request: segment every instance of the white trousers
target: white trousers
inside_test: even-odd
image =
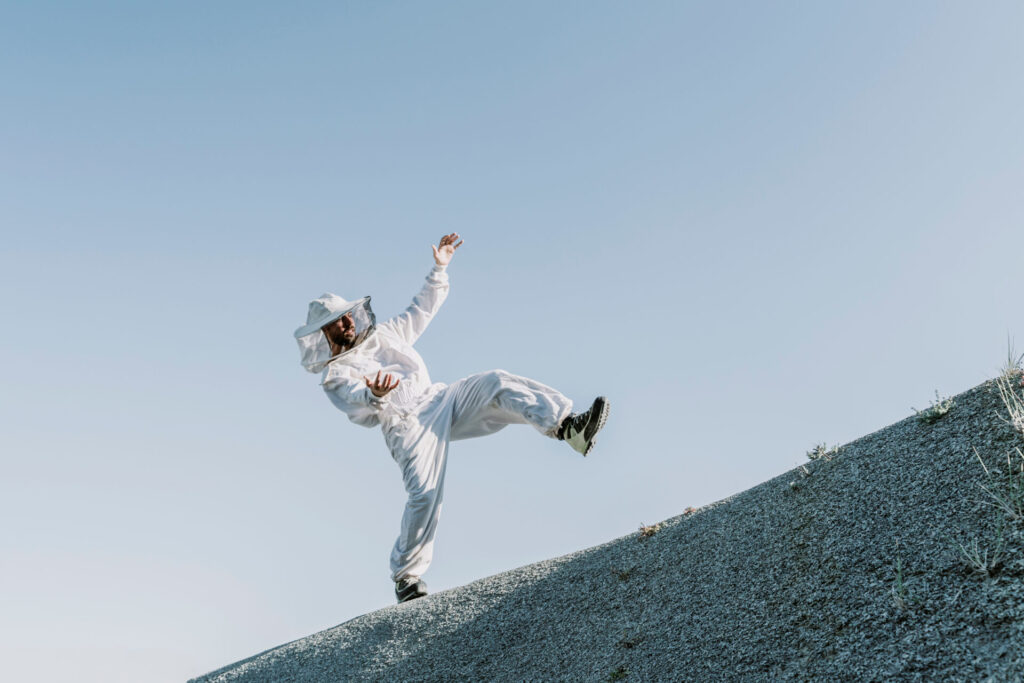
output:
[[[530,424],[543,434],[553,438],[561,421],[571,413],[572,402],[558,391],[541,383],[499,370],[469,376],[450,385],[417,407],[407,416],[385,424],[385,436],[393,457],[401,469],[408,497],[401,523],[401,531],[390,556],[392,580],[421,576],[431,564],[436,529],[441,510],[449,442],[492,434],[511,424]]]

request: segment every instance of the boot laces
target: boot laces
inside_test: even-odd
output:
[[[579,433],[584,430],[589,421],[590,413],[589,408],[587,411],[567,417],[562,426],[559,437],[563,440],[570,435],[570,430]]]

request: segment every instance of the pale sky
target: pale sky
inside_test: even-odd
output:
[[[0,6],[0,304],[4,314],[0,398],[0,659],[10,680],[179,681],[394,603],[387,562],[405,501],[401,478],[379,431],[351,425],[301,367],[292,331],[304,322],[308,301],[329,290],[350,299],[370,294],[379,320],[401,312],[431,269],[431,242],[454,230],[466,240],[449,269],[451,295],[417,346],[437,382],[499,367],[553,385],[585,407],[597,393],[610,397],[611,418],[590,458],[521,426],[452,446],[434,564],[424,577],[433,592],[594,545],[747,489],[799,465],[816,442],[846,443],[996,374],[1011,336],[1024,351],[1021,309],[1024,204],[1024,6],[1017,2],[588,2],[10,3]]]

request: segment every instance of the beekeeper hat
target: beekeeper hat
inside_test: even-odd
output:
[[[369,306],[370,296],[351,302],[347,301],[341,297],[331,293],[325,293],[320,297],[310,302],[307,317],[307,323],[295,331],[294,336],[298,338],[306,336],[320,330],[325,325],[338,319],[347,313],[365,304]]]
[[[326,293],[310,303],[307,318],[307,324],[297,329],[294,334],[300,351],[300,362],[308,372],[320,372],[332,361],[341,356],[351,352],[375,331],[375,317],[371,308],[369,296],[350,302],[332,293]],[[352,315],[357,335],[352,347],[336,355],[332,355],[332,348],[321,328],[349,313]]]

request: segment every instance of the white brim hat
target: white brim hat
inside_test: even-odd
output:
[[[307,323],[295,330],[294,336],[298,339],[318,331],[324,326],[338,319],[347,313],[362,305],[369,303],[371,297],[367,296],[355,301],[350,302],[332,293],[325,293],[320,297],[310,302],[307,317]]]

